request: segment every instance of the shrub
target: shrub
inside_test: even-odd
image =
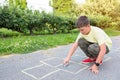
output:
[[[18,7],[14,7],[13,5],[13,7],[3,6],[4,7],[0,8],[0,27],[3,28],[11,29],[11,30],[20,32],[21,33],[30,33],[32,36],[34,33],[34,31],[40,32],[41,34],[41,32],[45,33],[47,31],[49,33],[59,33],[70,32],[70,29],[71,31],[74,27],[74,21],[75,19],[67,17],[56,16],[52,14],[43,12],[40,13],[40,12],[36,10],[37,11],[33,11],[29,9],[23,10],[22,9]]]
[[[12,37],[22,35],[21,33],[15,31],[9,30],[5,28],[0,28],[0,37]]]
[[[91,24],[91,25],[100,27],[101,28],[108,28],[112,26],[110,24],[111,22],[112,21],[110,17],[101,15],[91,15],[89,16]]]

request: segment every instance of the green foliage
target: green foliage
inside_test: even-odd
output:
[[[26,28],[28,31],[29,29],[30,34],[33,35],[33,30],[34,30],[37,29],[35,30],[39,29],[39,26],[41,26],[40,23],[40,16],[39,11],[36,11],[32,12],[32,10],[26,10],[25,15],[24,13],[25,17],[25,21],[27,25]]]
[[[0,37],[4,38],[7,37],[11,37],[18,36],[22,35],[22,34],[16,31],[9,30],[5,28],[1,28],[0,31]]]
[[[84,14],[91,15],[91,14],[94,15],[99,15],[97,14],[103,15],[107,15],[107,16],[111,15],[111,14],[115,9],[116,6],[120,4],[119,3],[118,0],[86,0],[86,3],[82,5],[79,5],[79,6],[76,11],[79,11],[76,13],[80,13],[78,15],[82,13]]]
[[[115,11],[111,11],[111,15],[110,16],[112,17],[112,21],[114,22],[110,23],[112,24],[110,25],[118,30],[120,30],[119,25],[120,27],[120,1],[118,5],[116,5],[116,6],[114,10]],[[117,26],[117,27],[116,28],[116,26]]]
[[[8,0],[9,4],[9,6],[21,7],[19,8],[23,9],[26,9],[27,8],[27,4],[26,0]]]
[[[86,15],[90,15],[92,17],[93,15],[92,22],[93,24],[100,27],[104,28],[109,27],[113,27],[120,30],[119,26],[120,24],[120,16],[119,18],[120,14],[120,8],[119,10],[120,6],[120,1],[118,0],[86,0],[86,3],[80,5],[79,3],[76,8],[75,13],[76,16],[83,15],[83,14]]]
[[[45,17],[40,19],[43,19],[40,21],[45,23],[44,27],[45,25],[44,30],[46,30],[50,33],[59,33],[68,32],[72,29],[74,28],[74,19],[72,18],[64,17],[56,16],[51,14],[47,14],[43,13],[42,17]]]
[[[27,24],[26,26],[26,22],[23,21],[25,21],[24,10],[21,9],[17,7],[18,8],[12,7],[4,6],[1,11],[0,16],[1,16],[0,19],[0,27],[2,27],[14,30],[20,32],[24,32],[26,28]]]
[[[0,55],[14,54],[18,54],[18,53],[20,54],[33,52],[33,51],[46,49],[54,47],[61,45],[64,45],[74,42],[78,34],[78,30],[75,29],[71,32],[73,33],[65,34],[61,34],[47,35],[31,36],[22,36],[7,38],[0,38],[0,46],[1,44],[0,51]],[[120,35],[120,31],[115,30],[110,28],[106,28],[105,31],[109,36],[115,36]]]
[[[102,28],[115,27],[115,29],[120,29],[118,26],[120,26],[120,19],[119,14],[120,16],[120,9],[119,11],[120,3],[118,6],[117,0],[113,1],[108,1],[108,5],[106,4],[104,0],[101,1],[97,0],[87,0],[87,3],[86,3],[82,5],[76,5],[74,6],[74,0],[67,0],[63,2],[63,0],[50,0],[52,1],[51,4],[56,12],[61,13],[56,15],[55,14],[45,13],[44,11],[42,12],[36,11],[38,10],[33,11],[29,9],[21,9],[18,5],[17,7],[13,6],[0,6],[0,28],[4,28],[11,29],[11,30],[21,32],[19,33],[29,34],[33,35],[35,33],[40,34],[53,33],[51,34],[58,33],[66,33],[70,32],[70,30],[74,29],[74,24],[76,20],[76,17],[73,16],[74,13],[76,16],[84,14],[89,16],[91,23],[91,25],[97,26]],[[16,4],[19,5],[21,0],[16,0]],[[14,0],[9,0],[10,3],[14,3]],[[72,8],[73,6],[76,7],[76,9]],[[72,11],[72,12],[69,12],[69,10]],[[75,14],[74,12],[75,10],[76,12]],[[70,8],[71,6],[71,10]],[[115,18],[114,16],[115,14]]]
[[[103,28],[110,28],[111,26],[111,24],[110,24],[112,20],[110,17],[101,15],[91,15],[89,16],[91,24],[91,25],[96,26]]]
[[[106,33],[110,36],[120,36],[120,31],[113,28],[107,28],[105,29],[104,29]]]
[[[13,7],[4,6],[0,8],[0,25],[1,29],[2,27],[13,30],[13,31],[17,31],[21,33],[30,33],[32,36],[34,33],[34,32],[45,33],[47,30],[47,33],[55,33],[70,32],[70,30],[74,28],[74,23],[75,19],[73,18],[66,17],[56,16],[52,14],[48,13],[42,12],[41,13],[38,11],[37,10],[33,11],[29,9],[24,10],[18,7],[17,8],[13,6]]]
[[[65,15],[71,15],[73,10],[74,10],[74,8],[75,0],[50,0],[51,2],[51,4],[50,4],[53,8],[53,14],[58,15],[64,14]]]

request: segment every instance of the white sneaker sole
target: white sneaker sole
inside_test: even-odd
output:
[[[92,62],[90,62],[80,62],[83,64],[88,64]]]

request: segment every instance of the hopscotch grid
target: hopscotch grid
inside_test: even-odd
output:
[[[88,68],[90,66],[87,66],[83,68],[76,72],[72,72],[64,69],[59,69],[61,70],[69,73],[76,74],[77,74],[82,71]]]
[[[62,65],[63,65],[65,64],[62,64],[55,66],[56,68]]]
[[[22,70],[21,72],[27,75],[28,76],[33,78],[37,80],[38,78],[33,75],[26,72]]]
[[[57,71],[53,71],[40,78],[39,77],[40,80],[49,76],[61,70],[55,70]]]
[[[21,72],[35,79],[39,79],[33,75],[26,72],[28,70],[29,70],[39,67],[43,66],[43,64],[39,65],[37,65],[33,67],[27,68],[22,70]]]
[[[42,61],[46,61],[51,60],[56,58],[57,57],[54,57],[50,58],[42,60]]]
[[[79,63],[78,63],[74,61],[70,61],[70,62],[75,63],[79,65],[86,66],[75,73],[70,71],[58,68],[58,67],[64,65],[62,64],[55,66],[53,66],[49,64],[45,63],[47,62],[41,61],[40,62],[42,63],[49,66],[54,67],[60,70],[74,74],[76,74],[88,68],[89,66]],[[57,58],[57,57],[56,56],[56,58]],[[59,59],[60,59],[60,58],[59,57]]]
[[[79,65],[86,66],[84,68],[80,69],[78,70],[80,71],[74,72],[73,72],[63,69],[58,68],[58,67],[62,65],[65,66],[62,64],[57,66],[57,68],[61,70],[67,72],[74,74],[76,74],[88,68],[89,66],[82,64],[72,61],[69,62],[75,63]]]
[[[50,66],[53,67],[58,68],[56,67],[60,66],[64,64],[61,64],[54,66],[46,63],[47,60],[51,60],[56,58],[62,60],[64,59],[62,57],[62,59],[58,57],[52,57],[54,58],[43,60],[44,61],[39,61],[42,63]]]
[[[40,79],[31,74],[25,71],[29,70],[39,67],[43,66],[44,64],[49,66],[52,67],[54,67],[48,64],[45,64],[45,63],[41,61],[43,64],[39,65],[33,67],[27,68],[21,71],[22,72],[27,75],[37,80]],[[61,69],[57,69],[57,70],[51,72],[40,78],[41,79],[42,79],[54,73],[59,71]]]
[[[75,74],[77,74],[82,71],[90,67],[88,66],[85,67],[76,72]]]
[[[88,68],[89,66],[84,64],[78,63],[74,61],[69,61],[75,63],[79,65],[86,66],[75,73],[73,74],[76,74]]]
[[[24,69],[22,70],[25,71],[32,69],[43,66],[43,64],[39,65],[36,65],[36,66]]]
[[[53,66],[49,64],[45,63],[47,62],[39,61],[42,63],[49,66],[54,67],[60,70],[74,74],[76,74],[88,68],[89,66],[84,64],[73,61],[71,61],[69,62],[75,63],[80,65],[85,66],[85,67],[76,72],[75,73],[67,70],[58,68],[60,66],[64,64],[56,65],[58,66]]]
[[[59,69],[59,70],[67,72],[72,74],[76,74],[75,73],[67,70],[61,69]]]
[[[60,65],[56,67],[55,68],[59,70],[61,70],[67,72],[74,74],[76,74],[70,71],[58,68],[60,66],[64,64],[60,64]],[[55,66],[53,66],[42,61],[39,61],[42,63],[51,67],[53,67]]]
[[[36,66],[24,69],[21,72],[37,80],[37,79],[42,79],[52,74],[56,73],[57,72],[61,70],[62,71],[68,72],[73,74],[78,74],[80,72],[88,68],[90,66],[80,63],[74,61],[70,61],[70,62],[76,63],[76,64],[82,65],[82,66],[86,66],[83,68],[76,72],[77,73],[71,72],[72,71],[64,70],[64,69],[57,68],[60,66],[64,64],[57,65],[57,66],[52,66],[52,65],[46,63],[46,62],[43,61],[51,60],[57,58],[61,59],[61,58],[58,57],[53,57],[48,59],[45,59],[46,60],[40,61],[41,63],[44,63],[40,65],[38,65]],[[40,78],[38,78],[31,74],[30,74],[25,71],[30,70],[35,68],[43,66],[44,64],[54,68],[53,67],[56,68],[57,70],[53,71]],[[102,62],[105,62],[111,59],[111,57],[109,57]],[[64,59],[62,58],[62,59]]]
[[[39,61],[42,63],[51,67],[55,67],[51,65],[44,62],[45,61]]]
[[[42,61],[46,61],[51,60],[56,58],[60,59],[62,58],[57,57],[54,57],[50,58],[42,60]],[[63,57],[62,59],[64,59]]]

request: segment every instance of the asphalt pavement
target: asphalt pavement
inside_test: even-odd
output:
[[[119,71],[120,65],[120,36],[116,36],[118,37],[111,37],[111,38],[113,42],[113,46],[110,52],[104,56],[103,63],[103,64],[99,66],[99,72],[97,75],[92,73],[89,69],[90,65],[91,67],[93,63],[87,64],[82,64],[81,61],[82,60],[86,58],[85,54],[82,52],[80,48],[78,48],[72,57],[70,62],[69,65],[63,65],[63,61],[67,54],[72,44],[60,46],[46,50],[42,50],[27,54],[17,55],[19,54],[14,55],[2,56],[0,58],[0,80],[119,80],[120,78],[120,69]]]

